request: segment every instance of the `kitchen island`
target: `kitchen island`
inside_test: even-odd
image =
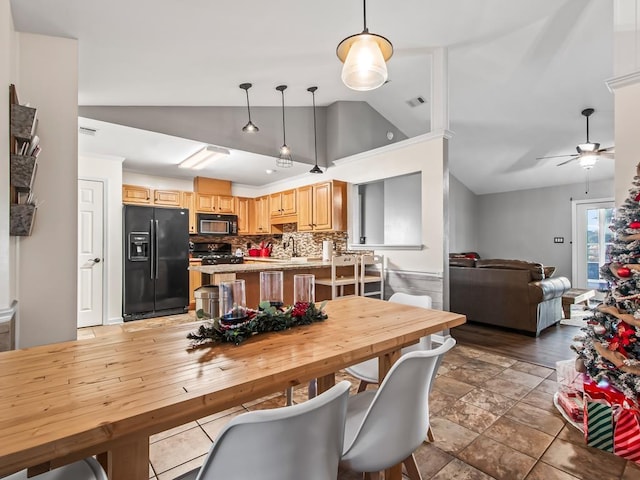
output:
[[[320,259],[307,259],[306,261],[256,257],[245,257],[245,263],[240,264],[202,265],[191,265],[188,269],[202,272],[202,285],[217,284],[221,281],[226,281],[236,279],[244,279],[246,283],[246,296],[247,306],[255,308],[259,302],[259,272],[266,271],[283,271],[284,285],[284,304],[291,304],[293,300],[293,275],[309,273],[313,274],[318,278],[322,277],[326,278],[331,276],[331,261],[324,262]],[[331,289],[327,286],[316,285],[316,301],[328,300],[331,296]],[[346,289],[345,294],[353,293]],[[344,274],[352,274],[352,270]]]

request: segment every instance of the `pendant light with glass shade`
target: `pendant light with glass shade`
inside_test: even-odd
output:
[[[386,63],[391,57],[393,53],[393,47],[390,41],[384,37],[369,32],[366,21],[366,0],[363,1],[364,30],[360,33],[347,37],[340,42],[336,50],[338,58],[344,63],[341,77],[344,84],[349,88],[360,91],[366,91],[375,89],[383,85],[388,77]]]
[[[313,105],[314,130],[314,143],[315,159],[315,163],[314,167],[310,171],[310,173],[319,174],[323,174],[323,171],[319,168],[317,158],[317,140],[316,117],[315,94],[318,87],[314,86],[309,88],[306,90],[312,93]]]
[[[285,119],[284,98],[284,91],[288,87],[285,85],[280,85],[276,87],[276,90],[280,91],[282,96],[282,112],[283,134],[283,144],[280,148],[279,152],[279,156],[276,160],[276,166],[283,168],[289,168],[293,166],[293,162],[290,150],[286,143]]]
[[[238,86],[242,89],[245,90],[247,103],[248,117],[248,122],[242,129],[243,132],[258,132],[259,128],[252,122],[251,118],[249,102],[248,91],[253,85],[250,83],[243,83]]]

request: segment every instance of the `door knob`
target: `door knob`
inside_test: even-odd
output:
[[[96,258],[89,260],[95,264],[96,263],[100,263],[101,259],[99,258]]]

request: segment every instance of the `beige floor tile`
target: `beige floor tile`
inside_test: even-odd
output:
[[[486,382],[494,378],[496,375],[502,368],[497,366],[493,366],[482,362],[483,364],[492,367],[490,368],[477,369],[471,367],[471,363],[467,363],[450,370],[443,376],[453,378],[461,382],[477,386],[481,386]]]
[[[494,478],[475,468],[457,459],[454,459],[449,463],[433,477],[429,480],[493,480]]]
[[[479,386],[485,389],[499,394],[512,399],[519,400],[527,395],[531,390],[529,387],[499,378],[494,378]]]
[[[488,428],[483,434],[488,437],[538,460],[553,441],[554,437],[509,418],[501,417]]]
[[[540,390],[548,393],[553,394],[558,391],[558,385],[556,381],[548,378],[544,380],[535,388],[538,390]]]
[[[521,385],[528,387],[532,389],[538,386],[543,380],[541,377],[534,375],[509,368],[505,370],[500,374],[495,377],[498,379],[502,379]]]
[[[201,428],[203,429],[210,439],[215,440],[220,432],[232,419],[236,417],[242,413],[242,411],[237,411],[228,415],[203,424]]]
[[[612,454],[593,448],[568,442],[560,439],[556,439],[541,458],[542,461],[561,470],[584,480],[619,480],[626,466],[625,460]]]
[[[510,418],[554,437],[561,431],[565,423],[563,419],[547,411],[521,402],[517,404],[505,414],[505,417]]]
[[[177,466],[169,470],[158,475],[157,478],[159,480],[173,480],[178,476],[188,472],[196,468],[201,467],[204,462],[206,455],[202,455],[187,462]]]
[[[535,459],[485,436],[481,435],[470,445],[458,454],[458,458],[474,467],[499,480],[523,480],[531,470],[536,461]]]
[[[175,427],[175,428],[161,432],[150,437],[150,443],[154,443],[158,441],[188,430],[196,427],[199,425],[195,422],[189,422],[189,423]]]
[[[456,398],[460,398],[471,391],[477,387],[457,380],[448,376],[444,375],[437,378],[434,383],[434,390],[439,390],[449,395],[455,396]]]
[[[443,409],[439,412],[438,416],[442,417],[476,432],[481,433],[485,430],[500,417],[483,409],[459,400],[457,402]]]
[[[262,410],[277,408],[286,406],[286,396],[282,393],[277,395],[262,401],[262,402],[251,404],[245,404],[245,406],[249,411]]]
[[[151,464],[149,464],[149,478],[151,479],[155,479],[155,472],[154,472]]]
[[[483,352],[477,359],[487,363],[493,364],[501,367],[506,368],[510,367],[516,363],[517,361],[511,358],[486,352]]]
[[[442,450],[451,454],[455,454],[461,451],[477,438],[479,434],[471,430],[449,420],[438,416],[432,416],[430,420],[431,427],[435,438],[433,445]]]
[[[580,445],[584,445],[585,443],[584,433],[567,422],[556,438]]]
[[[544,378],[546,378],[555,373],[554,369],[549,368],[521,361],[517,361],[510,367],[514,370],[520,371],[526,373]]]
[[[210,439],[199,426],[172,436],[154,443],[150,445],[150,460],[154,470],[159,477],[165,472],[175,467],[190,461],[207,453],[212,443]]]
[[[534,389],[525,396],[521,401],[522,402],[561,416],[560,412],[558,411],[553,402],[553,394],[548,393],[542,390]]]
[[[512,407],[517,401],[496,393],[481,388],[477,388],[461,398],[461,400],[488,411],[496,415],[502,415]]]
[[[265,402],[267,400],[273,399],[279,397],[283,397],[284,399],[284,391],[282,392],[276,392],[245,403],[242,406],[245,408],[250,409],[251,406],[261,403]]]
[[[455,346],[447,355],[454,353],[464,356],[468,358],[476,358],[484,354],[484,351],[479,349],[463,345],[457,344]]]
[[[431,444],[423,443],[414,453],[414,454],[418,468],[423,479],[428,479],[432,477],[453,459],[451,455],[437,448]]]
[[[562,471],[553,467],[542,462],[538,462],[534,467],[530,473],[526,478],[526,480],[575,480],[579,478]]]

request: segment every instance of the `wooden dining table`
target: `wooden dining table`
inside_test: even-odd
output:
[[[112,480],[147,480],[149,476],[149,436],[316,378],[320,393],[333,385],[335,372],[348,366],[378,356],[381,379],[400,354],[400,348],[417,342],[420,337],[463,324],[466,318],[461,314],[425,309],[363,297],[349,297],[328,302],[325,308],[328,317],[325,321],[284,331],[257,335],[240,344],[214,344],[192,349],[186,335],[198,328],[199,322],[153,328],[0,353],[0,477],[27,468],[34,474],[95,454]],[[401,465],[387,471],[387,479],[401,479]]]

